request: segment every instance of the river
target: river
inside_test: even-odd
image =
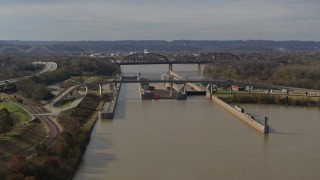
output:
[[[204,97],[188,97],[186,101],[170,100],[150,100],[142,101],[139,97],[137,84],[123,84],[120,95],[114,121],[99,120],[93,130],[91,140],[84,155],[83,160],[74,178],[75,179],[146,180],[201,180],[224,179],[289,179],[320,179],[320,140],[320,108],[291,107],[267,105],[241,105],[249,112],[263,116],[268,116],[270,120],[271,131],[270,135],[264,135],[244,123],[214,103]],[[143,71],[149,73],[160,69],[152,66]],[[161,67],[163,71],[167,67]],[[137,71],[141,71],[140,66]]]

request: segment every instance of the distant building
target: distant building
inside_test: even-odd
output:
[[[231,89],[232,87],[232,91],[244,91],[245,89],[246,88],[242,86],[232,85]]]

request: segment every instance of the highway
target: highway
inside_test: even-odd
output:
[[[45,65],[45,68],[40,71],[41,72],[36,73],[36,76],[39,76],[45,73],[55,71],[57,68],[57,64],[54,62],[43,62],[39,61],[41,62],[33,62],[33,64],[41,64]]]
[[[0,82],[0,90],[4,90],[12,88],[12,85],[17,82],[21,80],[29,79],[30,78],[35,77],[33,76],[25,76],[25,77],[9,79],[1,81]],[[39,76],[45,73],[55,71],[57,68],[57,64],[54,62],[33,62],[33,64],[42,64],[46,66],[39,72],[35,74],[35,76]]]

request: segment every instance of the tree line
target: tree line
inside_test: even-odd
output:
[[[320,89],[320,60],[291,60],[291,61],[287,63],[280,63],[276,61],[220,61],[214,62],[206,66],[204,71],[206,76],[215,79],[220,79],[227,80],[250,83],[259,83],[273,85],[277,85],[297,87],[304,88],[316,89]]]
[[[55,60],[58,64],[58,69],[54,71],[50,72],[44,74],[39,77],[36,77],[16,83],[17,87],[19,93],[26,97],[31,98],[37,101],[46,100],[50,100],[53,96],[46,87],[47,85],[51,85],[58,82],[61,82],[70,78],[73,76],[94,75],[104,75],[109,76],[114,75],[120,72],[119,67],[109,62],[104,59],[84,58],[77,58],[64,57]]]
[[[14,125],[14,121],[12,117],[11,118],[11,113],[5,108],[1,108],[0,111],[0,133],[3,133],[4,135],[12,129]]]

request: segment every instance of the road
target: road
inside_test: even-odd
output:
[[[55,107],[56,102],[57,103],[66,96],[73,91],[78,88],[82,86],[83,85],[76,85],[78,86],[73,86],[67,89],[57,96],[45,106],[46,109],[52,112],[47,114],[50,114],[56,116],[60,114],[60,113],[70,109],[72,109],[78,106],[86,96],[87,94],[87,92],[86,92],[80,96],[75,100],[67,107],[59,108],[60,107]]]
[[[36,74],[36,76],[39,76],[45,73],[55,71],[57,68],[57,64],[54,62],[43,62],[39,61],[41,62],[33,62],[33,64],[44,64],[45,66],[45,68],[41,70],[41,71]]]
[[[56,63],[54,62],[33,62],[33,64],[42,64],[46,66],[39,72],[34,75],[39,76],[45,73],[55,71],[57,68],[58,67]],[[21,80],[28,79],[33,77],[35,76],[27,76],[19,78],[14,78],[1,81],[0,82],[0,90],[4,90],[10,87],[10,85],[11,85]]]

